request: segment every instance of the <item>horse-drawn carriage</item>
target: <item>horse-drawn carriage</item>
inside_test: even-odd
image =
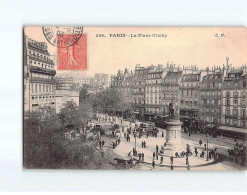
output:
[[[149,135],[153,135],[153,136],[157,134],[158,134],[158,129],[156,128],[154,123],[150,123],[151,122],[147,123],[142,123],[140,124],[140,128],[138,128],[138,132],[141,134]]]
[[[100,124],[95,124],[93,128],[93,132],[94,132],[100,133],[101,137],[103,135],[105,135],[105,131]]]
[[[130,168],[141,169],[142,165],[142,162],[134,158],[132,158],[128,160],[116,158],[114,158],[114,162],[115,160],[117,164],[118,165],[122,166],[128,169]]]

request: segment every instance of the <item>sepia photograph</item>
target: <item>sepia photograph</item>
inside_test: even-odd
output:
[[[96,27],[69,26],[25,26],[23,30],[23,169],[63,169],[108,170],[157,171],[246,171],[247,117],[246,113],[247,77],[247,29],[243,27]]]

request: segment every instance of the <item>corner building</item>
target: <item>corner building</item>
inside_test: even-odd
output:
[[[242,67],[244,68],[228,71],[224,79],[224,83],[222,93],[222,118],[221,122],[222,126],[219,129],[226,133],[226,132],[231,134],[233,133],[241,135],[242,134],[246,136],[247,134],[246,123],[247,119],[246,114],[246,108],[247,78],[246,67]]]
[[[35,111],[40,111],[45,113],[46,109],[55,109],[55,81],[54,77],[56,73],[54,65],[54,61],[52,60],[49,52],[48,51],[47,44],[44,42],[38,42],[31,39],[24,35],[24,117],[28,117],[29,113]]]

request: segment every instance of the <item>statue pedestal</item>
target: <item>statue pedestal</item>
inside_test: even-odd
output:
[[[182,123],[178,120],[173,119],[172,121],[166,122],[167,126],[166,133],[166,141],[164,147],[164,156],[175,156],[175,153],[178,152],[179,156],[182,151],[185,151],[186,148],[184,148],[181,138],[181,127]]]

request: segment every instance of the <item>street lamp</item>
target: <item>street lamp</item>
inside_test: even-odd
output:
[[[136,150],[136,128],[134,131],[135,143],[135,152]]]
[[[208,132],[206,136],[207,142],[207,161],[209,161],[209,157],[208,144],[209,136]]]

